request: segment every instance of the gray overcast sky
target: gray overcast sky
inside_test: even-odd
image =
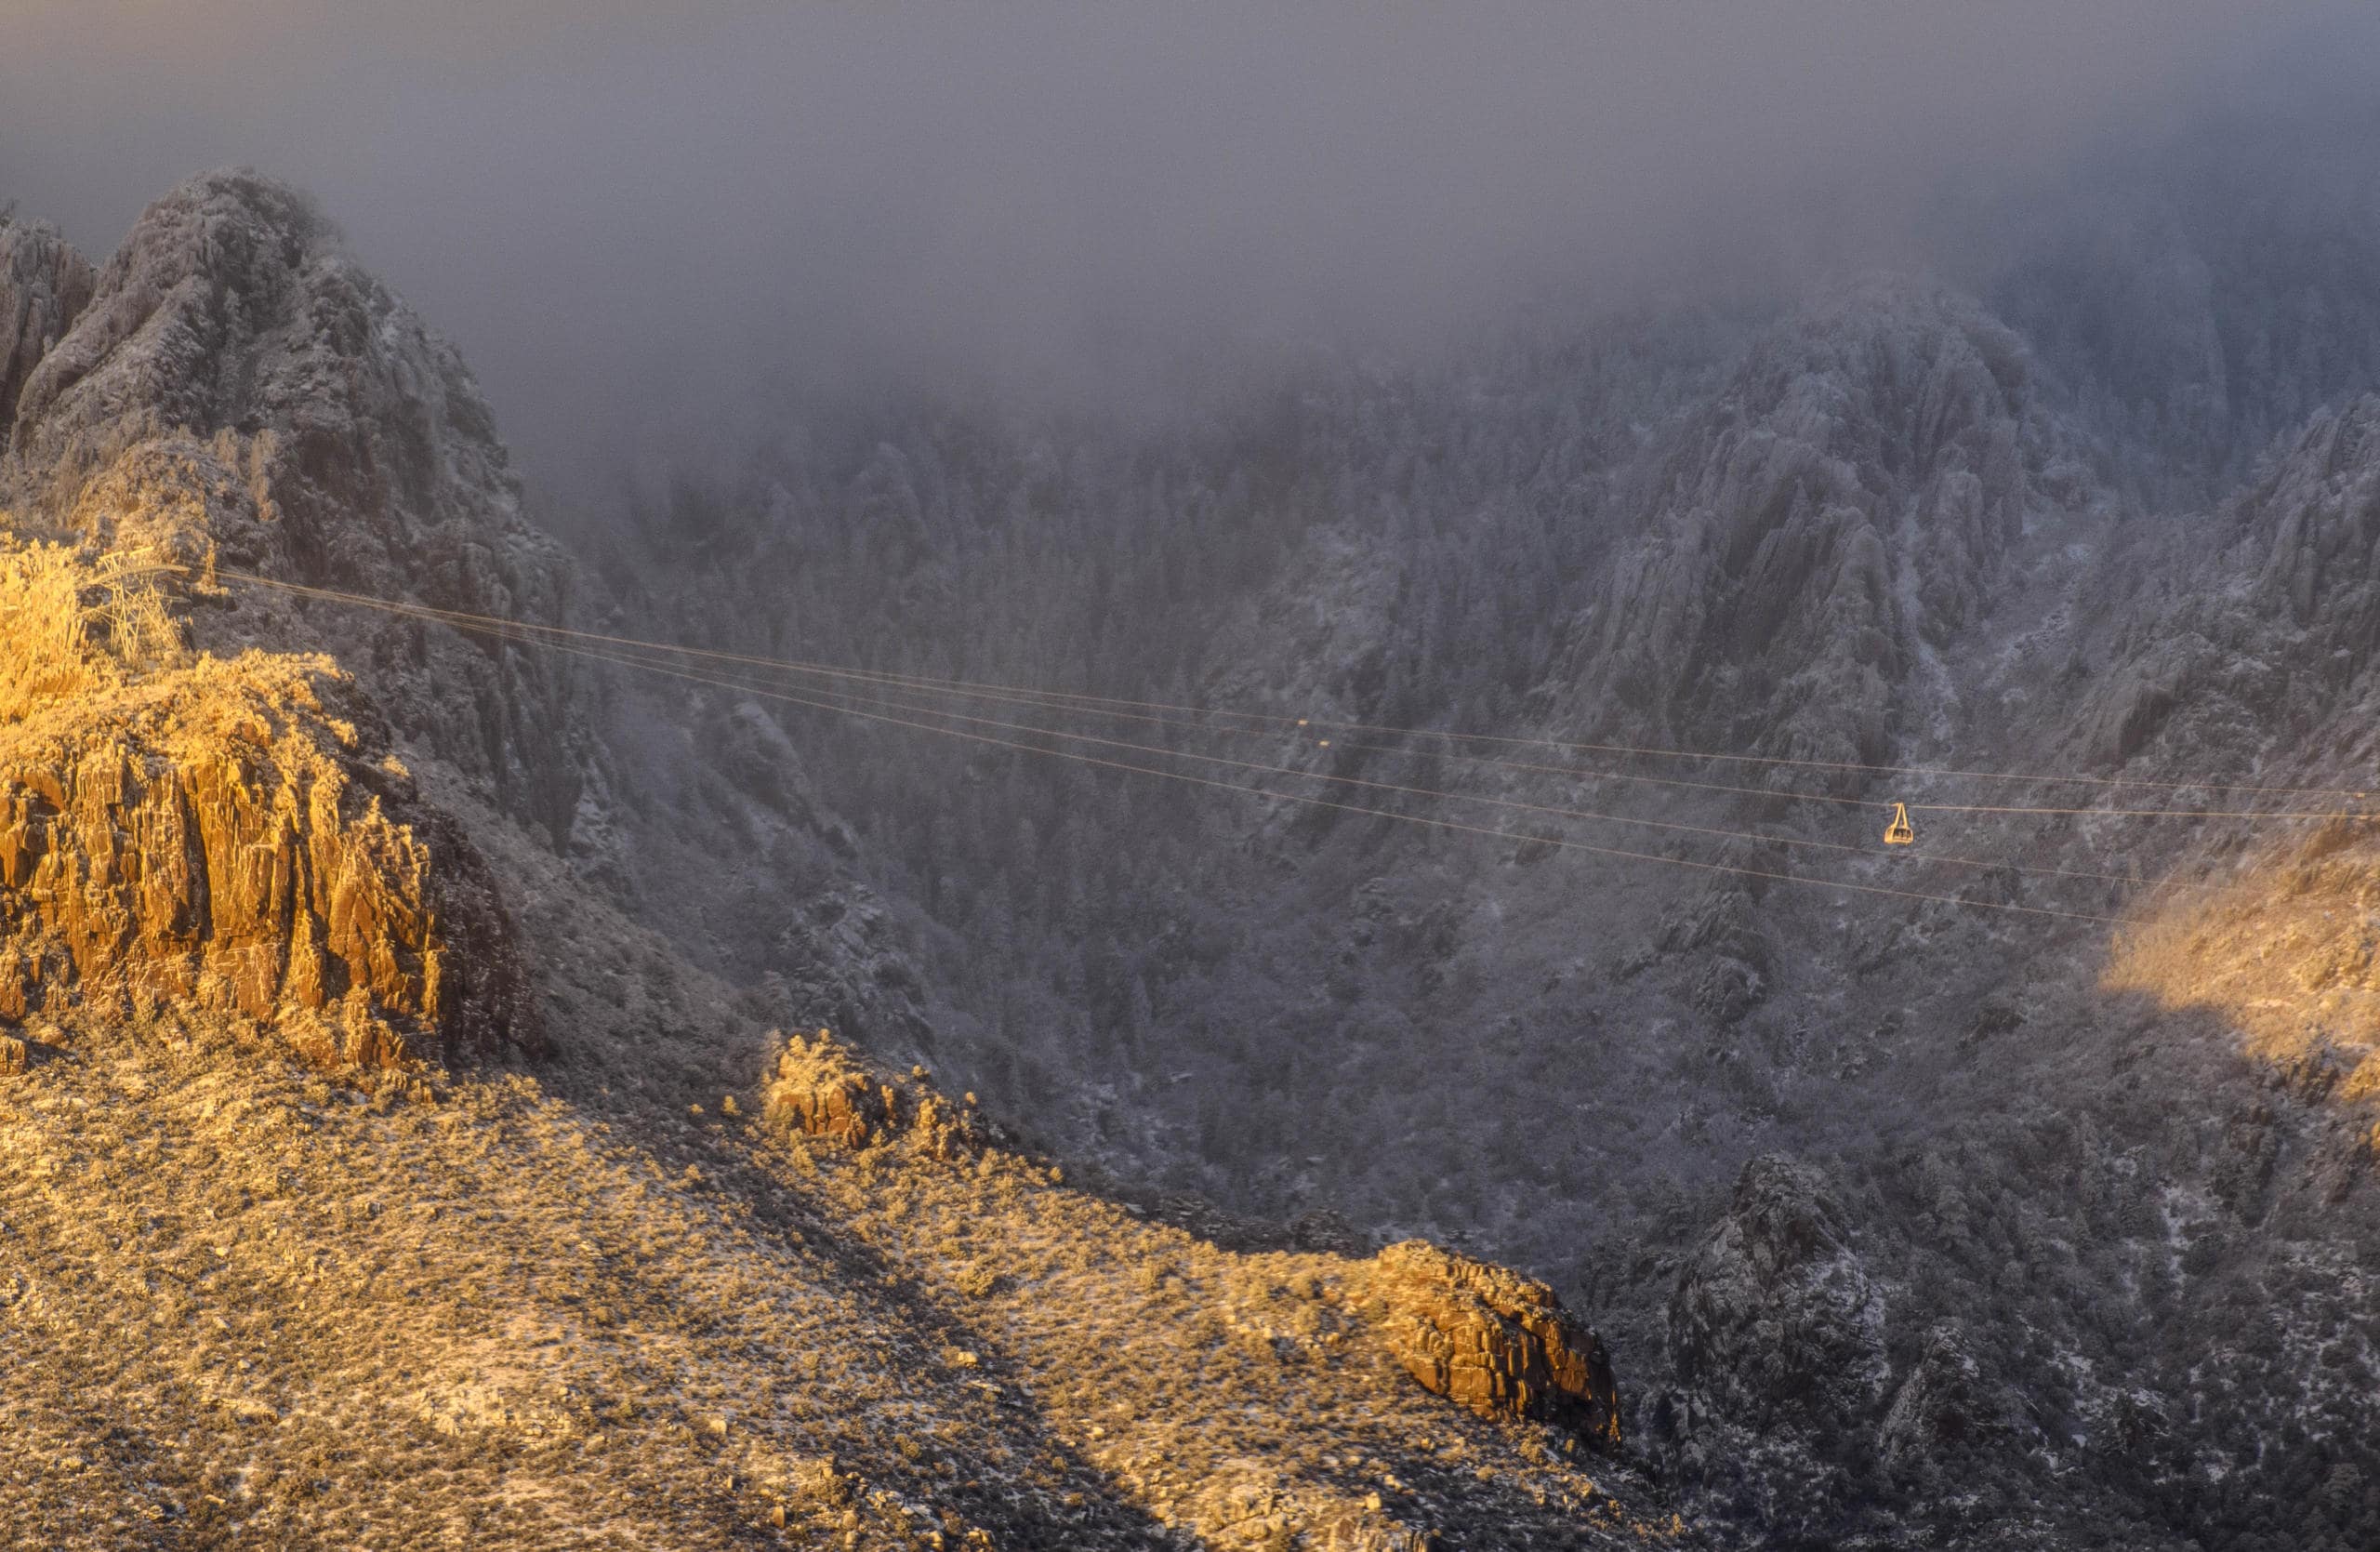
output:
[[[2166,129],[2259,60],[2352,54],[2307,46],[2363,7],[2229,0],[1643,0],[1631,4],[812,5],[577,0],[0,0],[0,191],[102,258],[149,199],[202,167],[245,162],[312,188],[369,262],[464,345],[535,474],[550,477],[620,438],[727,422],[772,378],[826,384],[919,376],[1025,391],[1103,391],[1184,347],[1250,365],[1302,340],[1411,345],[1551,285],[1591,296],[1723,272],[1744,257],[1897,259],[1913,212],[1945,188],[2004,188]]]

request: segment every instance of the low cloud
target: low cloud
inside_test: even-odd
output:
[[[912,382],[1105,402],[1186,362],[1210,377],[1259,371],[1310,344],[1419,350],[1536,295],[1606,300],[1807,267],[1922,257],[1927,213],[1948,196],[1997,195],[2170,132],[2189,116],[2327,58],[2351,7],[2185,0],[2003,0],[1977,7],[1831,0],[1792,5],[802,7],[717,0],[665,8],[624,0],[450,0],[370,8],[327,0],[20,1],[0,32],[0,192],[103,255],[151,197],[201,167],[245,162],[312,188],[369,261],[465,346],[536,476],[564,483],[620,448],[736,425],[768,388],[868,391]]]

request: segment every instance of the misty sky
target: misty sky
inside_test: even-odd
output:
[[[1910,261],[1918,215],[1948,192],[2004,190],[2162,135],[2228,94],[2289,88],[2288,73],[2360,57],[2335,42],[2361,6],[2203,0],[1820,0],[1559,5],[802,6],[739,0],[641,5],[608,0],[6,0],[0,7],[0,192],[103,258],[146,202],[192,171],[245,162],[313,189],[364,258],[464,346],[534,476],[564,484],[603,448],[736,431],[763,383],[825,387],[918,380],[1025,394],[1106,395],[1182,356],[1249,373],[1310,343],[1422,350],[1536,294],[1610,299],[1783,266]]]

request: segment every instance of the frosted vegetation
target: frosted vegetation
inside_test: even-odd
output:
[[[244,654],[270,654],[294,772],[388,787],[368,812],[496,911],[450,911],[456,962],[529,996],[439,1064],[308,1043],[327,982],[284,975],[260,1011],[107,1001],[107,977],[10,1014],[29,1070],[0,1081],[0,1290],[14,1503],[87,1545],[240,1536],[359,1544],[1205,1545],[1255,1547],[1615,1545],[2364,1548],[2380,1536],[2380,1258],[2371,825],[2112,811],[2347,808],[2380,758],[2380,209],[2354,167],[2210,160],[2202,146],[1992,232],[1940,273],[1864,275],[1731,303],[1529,316],[1451,360],[1320,364],[1278,393],[1158,418],[1027,416],[959,401],[799,409],[738,468],[704,468],[562,546],[535,532],[469,374],[287,189],[227,174],[178,190],[95,272],[23,222],[0,229],[13,318],[59,320],[10,344],[4,603],[22,605],[0,736],[46,716],[99,749],[128,696],[237,710]],[[210,567],[745,653],[1278,715],[1241,733],[972,704],[992,719],[1258,764],[1263,784],[1508,830],[1493,837],[1203,789],[794,705],[788,694],[941,723],[928,697],[722,673],[672,680],[221,581]],[[1533,1419],[1475,1417],[1416,1386],[1393,1240],[1418,1234],[1542,1277],[1601,1333],[1624,1404],[1616,1456]],[[878,1137],[865,1072],[932,1069],[934,1123]],[[1751,766],[1435,737],[1447,732],[1834,763]],[[107,558],[147,550],[191,568],[116,610]],[[2008,785],[1872,765],[2137,780]],[[1913,805],[1919,846],[1877,844],[1892,802]],[[369,1019],[426,1035],[430,1010],[386,998]],[[817,1066],[853,1099],[783,1093]],[[336,802],[297,829],[347,834]],[[220,763],[160,745],[161,771]]]
[[[1341,789],[1346,800],[1606,844],[2124,919],[2122,929],[1691,874],[1219,794],[682,687],[625,718],[696,718],[727,815],[781,807],[749,765],[753,711],[783,725],[812,803],[850,821],[859,869],[906,922],[920,1015],[873,1036],[937,1057],[1071,1153],[1272,1215],[1330,1210],[1380,1233],[1424,1232],[1519,1260],[1582,1298],[1648,1386],[1644,1414],[1705,1512],[1821,1545],[1892,1525],[2091,1526],[2155,1545],[2353,1546],[2372,1534],[2373,1061],[2363,920],[2374,856],[2368,828],[1921,813],[1937,850],[2066,874],[1921,868]],[[1965,272],[1864,278],[1765,302],[1529,322],[1448,365],[1316,370],[1290,392],[1158,425],[1017,418],[950,402],[799,416],[736,476],[692,475],[598,541],[598,568],[629,612],[678,639],[798,660],[1403,727],[1973,769],[2364,788],[2372,763],[2373,387],[2380,362],[2380,219],[2367,169],[2317,157],[2281,179],[2268,142],[2122,168],[2062,208],[1984,226]],[[1429,737],[1214,735],[977,703],[967,713],[1391,783],[1872,848],[1882,817],[1783,794],[2096,808],[2287,806],[2217,790],[2025,787],[1642,762],[1474,744],[1471,753],[1773,789],[1752,798],[1481,767]],[[1865,1288],[1852,1385],[1825,1314],[1763,1326],[1775,1377],[1718,1387],[1671,1301],[1752,1158],[1807,1160]],[[812,934],[767,915],[716,931],[721,955],[798,972]],[[1791,1265],[1730,1280],[1746,1308],[1783,1299]]]

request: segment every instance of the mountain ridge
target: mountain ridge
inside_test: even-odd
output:
[[[1677,1539],[1638,1466],[1589,1449],[1620,1444],[1620,1401],[1603,1349],[1548,1287],[1456,1254],[1226,1250],[1093,1187],[1037,1151],[930,1120],[959,1112],[821,1033],[805,1050],[884,1124],[814,1137],[787,1093],[809,1074],[776,1030],[915,1006],[864,881],[826,865],[789,967],[728,980],[649,922],[655,880],[699,874],[746,833],[726,826],[673,874],[638,870],[637,853],[685,833],[650,818],[678,790],[605,749],[615,677],[563,669],[518,646],[244,590],[232,570],[558,624],[578,606],[574,564],[525,524],[500,445],[453,352],[345,258],[302,195],[248,173],[194,179],[152,209],[29,376],[7,455],[14,696],[0,728],[8,922],[34,948],[36,998],[0,1010],[30,1060],[0,1082],[0,1365],[12,1439],[0,1533],[25,1545],[1635,1545]],[[767,723],[694,778],[815,856],[833,856],[840,821],[806,808],[783,730]],[[885,1018],[877,1052],[922,1027]]]

